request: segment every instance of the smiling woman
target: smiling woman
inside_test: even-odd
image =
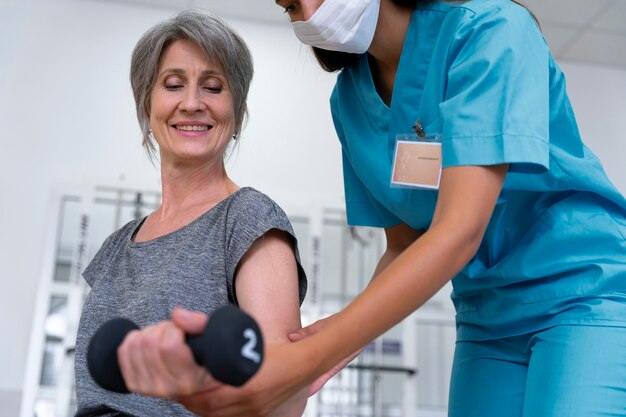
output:
[[[224,151],[237,130],[232,94],[226,77],[219,63],[208,60],[201,48],[192,41],[180,39],[173,42],[166,50],[159,65],[157,78],[150,97],[150,125],[152,129],[152,136],[159,146],[161,163],[167,165],[175,163],[190,163],[195,160],[220,165]]]
[[[174,22],[155,27],[146,32],[134,51],[131,63],[131,82],[133,89],[139,123],[143,133],[143,143],[150,155],[154,157],[156,149],[154,139],[150,135],[150,112],[152,96],[157,90],[159,82],[163,81],[164,72],[167,68],[172,75],[184,76],[184,68],[170,68],[164,65],[164,53],[175,40],[185,40],[188,48],[194,49],[194,53],[200,55],[201,64],[206,66],[202,75],[208,84],[202,86],[209,91],[219,92],[215,89],[227,89],[232,98],[236,133],[240,130],[247,114],[247,97],[253,74],[252,60],[248,48],[240,37],[231,30],[221,30],[224,23],[204,25],[197,23],[195,13],[187,12],[178,16],[179,26]],[[172,89],[183,85],[171,85]],[[181,77],[170,81],[181,81]]]
[[[158,155],[161,170],[162,205],[144,219],[132,221],[110,235],[83,274],[92,289],[84,306],[77,338],[75,364],[78,416],[193,416],[191,412],[168,398],[210,390],[220,385],[205,368],[197,366],[184,337],[203,331],[210,313],[227,304],[237,305],[257,320],[267,345],[288,343],[288,334],[300,328],[299,306],[306,292],[306,277],[300,265],[296,239],[286,215],[269,197],[249,187],[241,188],[229,178],[224,165],[224,152],[241,129],[247,110],[246,100],[253,72],[250,52],[241,38],[221,20],[204,12],[186,11],[153,27],[140,39],[133,52],[131,63],[131,79],[144,146],[151,157]],[[89,374],[86,362],[87,347],[96,330],[106,321],[119,316],[130,319],[143,329],[128,334],[116,353],[126,388],[140,395],[120,395],[99,387]],[[306,400],[304,391],[277,411],[282,416],[296,416],[302,413]]]

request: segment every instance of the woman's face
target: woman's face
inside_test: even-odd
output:
[[[305,21],[309,19],[324,1],[325,0],[276,0],[276,4],[282,8],[289,17],[292,22],[297,21]]]
[[[167,48],[160,60],[156,81],[151,94],[150,119],[150,126],[158,144],[162,163],[178,163],[193,162],[198,163],[217,162],[222,163],[223,153],[236,129],[236,124],[233,98],[221,65],[209,61],[198,45],[188,40],[177,40]]]

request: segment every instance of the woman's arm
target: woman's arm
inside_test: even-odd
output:
[[[298,273],[292,241],[286,233],[276,230],[271,230],[257,240],[241,260],[236,274],[235,285],[239,306],[256,320],[261,329],[266,345],[282,344],[289,343],[288,334],[301,328]],[[308,387],[304,387],[288,401],[273,412],[272,416],[298,417],[302,415],[306,404]]]
[[[195,364],[190,349],[184,344],[185,335],[200,333],[206,324],[208,316],[176,308],[171,319],[130,333],[119,348],[118,356],[126,384],[131,391],[159,397],[183,396],[211,390],[222,385],[213,379],[206,369]],[[301,328],[300,316],[298,271],[291,239],[285,232],[271,230],[257,240],[240,260],[235,275],[235,287],[239,306],[254,318],[260,326],[266,346],[289,343],[287,335]],[[278,417],[298,417],[302,415],[306,402],[308,387],[305,386],[270,415]],[[208,415],[199,410],[195,410],[198,415]]]
[[[488,167],[468,166],[443,169],[439,196],[433,220],[428,230],[393,260],[361,294],[341,312],[334,315],[329,324],[315,334],[291,345],[284,345],[268,350],[264,364],[259,373],[242,389],[220,387],[211,393],[186,398],[186,405],[193,410],[203,410],[215,417],[238,416],[263,416],[276,405],[329,370],[336,364],[398,323],[428,300],[467,264],[477,251],[501,190],[508,168],[508,164]]]

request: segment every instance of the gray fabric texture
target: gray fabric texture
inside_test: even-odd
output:
[[[302,303],[306,290],[306,276],[300,264],[295,235],[287,217],[280,207],[267,196],[252,188],[246,187],[239,190],[189,224],[173,232],[150,241],[139,243],[131,241],[143,220],[132,221],[108,237],[83,274],[91,289],[84,306],[77,337],[75,356],[75,371],[78,406],[76,416],[114,416],[125,415],[139,417],[194,416],[191,412],[173,401],[148,397],[136,394],[118,394],[101,389],[90,377],[86,363],[86,351],[90,338],[105,321],[115,317],[126,317],[142,327],[170,318],[174,306],[209,313],[226,304],[237,304],[234,286],[234,274],[239,261],[257,239],[272,229],[284,231],[292,237],[298,263],[299,295]]]

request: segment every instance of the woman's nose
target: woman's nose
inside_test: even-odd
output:
[[[179,106],[180,109],[187,112],[195,112],[201,110],[203,106],[199,93],[197,89],[193,89],[189,88],[186,92]]]

